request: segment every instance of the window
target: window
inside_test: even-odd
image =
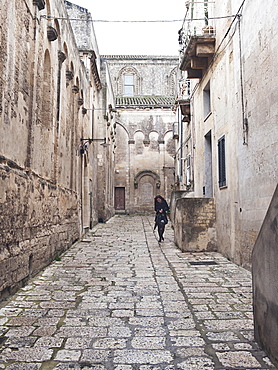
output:
[[[187,160],[186,176],[186,184],[187,186],[191,186],[191,155],[188,155]]]
[[[132,74],[125,74],[124,77],[124,95],[131,96],[135,95],[134,94],[134,75]]]
[[[204,89],[203,92],[203,99],[204,115],[204,119],[208,118],[207,117],[211,112],[211,105],[210,88],[210,82],[208,82],[208,83]]]
[[[218,140],[218,164],[219,182],[219,186],[220,188],[226,186],[226,170],[225,151],[225,135]]]

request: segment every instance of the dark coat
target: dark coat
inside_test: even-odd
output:
[[[155,209],[156,213],[155,222],[155,229],[157,225],[159,227],[164,227],[168,222],[167,213],[165,213],[169,211],[169,207],[165,199],[160,196],[156,196],[158,197],[155,197]],[[163,201],[159,202],[157,201],[157,198],[159,198]],[[159,211],[162,210],[162,212]]]

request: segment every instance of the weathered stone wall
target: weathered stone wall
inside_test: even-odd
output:
[[[267,353],[270,357],[275,365],[278,366],[278,299],[277,290],[278,272],[277,265],[278,243],[278,186],[277,186],[263,224],[260,231],[253,250],[252,259],[253,292],[254,312],[255,339]]]
[[[118,172],[115,177],[116,186],[120,186],[127,187],[129,201],[127,205],[129,212],[148,212],[153,211],[154,205],[154,197],[160,194],[166,198],[169,203],[174,180],[173,167],[174,145],[172,137],[172,121],[174,117],[171,111],[164,111],[163,113],[158,109],[154,109],[150,111],[136,111],[131,113],[118,109],[121,125],[129,131],[127,135],[123,128],[119,128],[119,137],[117,133],[116,169]]]
[[[70,246],[80,237],[79,231],[77,209],[77,194],[59,187],[50,182],[39,177],[34,173],[16,167],[2,156],[0,162],[0,240],[0,291],[3,296],[10,293],[27,279],[37,273],[42,268],[50,263],[53,259]]]
[[[111,80],[116,96],[116,123],[117,127],[115,161],[115,187],[125,188],[125,210],[130,213],[153,212],[154,206],[154,197],[160,193],[169,203],[174,180],[174,163],[175,147],[173,139],[172,128],[175,118],[172,108],[174,104],[173,98],[175,89],[177,65],[178,61],[176,57],[150,56],[124,56],[106,56],[102,58],[106,61],[111,76]],[[134,78],[134,94],[128,97],[133,103],[124,103],[126,97],[124,93],[124,73],[132,74]],[[162,103],[158,103],[157,97],[162,98]]]
[[[68,16],[63,1],[57,0],[36,1],[31,0],[7,1],[1,2],[0,25],[1,50],[0,55],[0,189],[0,292],[4,294],[11,291],[50,262],[84,233],[92,225],[98,222],[97,172],[98,168],[97,158],[100,148],[99,143],[88,143],[85,150],[81,151],[83,142],[80,138],[92,138],[93,130],[97,138],[100,133],[104,138],[106,134],[102,111],[101,86],[96,60],[96,51],[90,49],[84,50],[81,56],[70,22],[62,20]],[[91,24],[86,9],[76,7],[75,12],[84,18],[86,24]],[[87,44],[90,48],[95,42],[93,37]],[[96,107],[98,114],[94,115],[92,107]],[[91,33],[84,35],[84,39],[89,38]],[[51,16],[48,20],[43,15]],[[109,172],[106,165],[105,172]]]
[[[109,69],[112,79],[113,89],[116,96],[123,96],[123,84],[121,78],[123,72],[128,68],[130,72],[135,74],[135,88],[134,95],[138,96],[141,95],[174,96],[176,89],[176,73],[178,61],[178,57],[164,56],[139,56],[120,55],[116,56],[103,56],[109,62]]]
[[[215,223],[216,221],[216,212],[214,199],[204,198],[175,198],[171,205],[172,210],[171,215],[171,219],[175,232],[175,242],[182,251],[217,251]]]

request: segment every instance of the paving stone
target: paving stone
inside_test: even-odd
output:
[[[131,342],[131,346],[136,349],[140,348],[141,349],[161,349],[165,348],[166,344],[166,338],[164,337],[142,337],[136,336]]]
[[[51,326],[43,326],[38,328],[34,330],[32,334],[35,336],[45,337],[46,336],[50,336],[55,333],[57,329],[55,325],[54,327],[53,325]]]
[[[122,338],[127,338],[131,336],[131,330],[129,327],[121,326],[112,326],[108,328],[108,335],[109,337]]]
[[[62,338],[48,337],[40,337],[35,343],[35,347],[42,346],[40,347],[49,348],[57,348],[61,347],[62,343],[63,343],[63,339]]]
[[[185,362],[180,363],[177,365],[177,369],[188,370],[213,370],[214,368],[214,364],[212,360],[210,358],[206,357],[189,357],[189,358],[184,361]]]
[[[229,352],[218,352],[216,353],[219,359],[219,360],[224,367],[247,367],[249,368],[260,367],[260,364],[256,359],[250,352],[243,351],[239,351],[231,352],[233,351]]]
[[[12,337],[26,337],[30,335],[35,329],[35,327],[31,326],[22,326],[18,327],[18,326],[14,328],[10,328],[5,334],[5,336]]]
[[[93,348],[104,349],[124,348],[126,348],[126,339],[114,338],[102,338],[104,339],[99,339],[95,341],[92,345]]]
[[[106,350],[92,349],[85,349],[80,360],[82,362],[93,364],[97,364],[102,363],[108,360],[110,355],[110,351]],[[121,361],[121,363],[125,363],[125,361]]]
[[[24,363],[22,362],[20,363],[15,363],[10,365],[5,368],[8,370],[39,370],[39,369],[41,366],[41,364],[28,363]]]
[[[55,360],[60,361],[67,362],[78,361],[81,355],[81,351],[73,350],[61,350],[56,353]]]
[[[38,337],[34,337],[30,336],[28,337],[21,337],[23,338],[14,337],[8,338],[5,342],[5,346],[6,346],[12,349],[17,349],[27,347],[32,347],[36,341]]]
[[[151,364],[168,363],[172,361],[172,356],[170,352],[171,351],[163,350],[148,350],[150,351],[144,350],[117,350],[116,352],[115,350],[115,355],[114,362],[116,363],[139,364]]]
[[[9,361],[33,362],[41,362],[48,361],[50,360],[52,356],[53,350],[43,348],[39,347],[36,347],[32,348],[20,348],[15,351],[10,349],[5,349],[0,356],[0,360]]]
[[[205,327],[210,330],[235,330],[252,329],[253,327],[253,322],[254,321],[245,319],[246,320],[240,320],[233,319],[229,320],[205,320],[204,323]]]
[[[105,337],[107,334],[107,328],[101,327],[95,328],[97,327],[70,327],[64,326],[59,329],[55,335],[58,337],[62,337],[66,338],[73,337]]]
[[[238,335],[231,331],[228,331],[224,332],[218,332],[220,333],[214,332],[208,332],[206,335],[209,340],[214,341],[226,342],[235,341],[239,341],[239,339]]]
[[[12,327],[21,326],[25,326],[32,325],[36,320],[36,318],[29,317],[17,316],[12,318],[7,322],[6,323],[7,326],[14,326]]]
[[[91,344],[92,340],[91,338],[68,338],[66,341],[65,345],[65,349],[82,349],[91,348]]]
[[[185,348],[181,347],[176,350],[175,355],[177,358],[181,358],[183,359],[195,356],[205,357],[206,355],[205,350],[203,347],[199,347]]]
[[[172,228],[167,227],[165,242],[160,246],[152,234],[153,216],[133,216],[117,215],[106,223],[97,225],[86,235],[86,242],[77,243],[62,255],[61,261],[55,261],[0,307],[0,369],[19,370],[92,370],[219,370],[238,369],[243,370],[276,369],[254,341],[252,304],[251,273],[235,265],[216,252],[182,253],[175,247]],[[202,265],[208,261],[216,261],[216,265]],[[198,261],[199,265],[193,265],[189,263]],[[97,238],[94,234],[102,236]]]
[[[205,342],[202,338],[193,336],[184,336],[182,337],[176,337],[171,338],[171,342],[173,346],[180,347],[198,347],[205,346]]]

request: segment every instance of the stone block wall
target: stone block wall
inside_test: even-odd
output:
[[[253,291],[254,313],[255,339],[267,353],[275,365],[278,366],[278,297],[277,290],[278,272],[277,265],[278,243],[278,185],[269,208],[253,250],[252,259]]]
[[[21,285],[29,278],[33,276],[70,246],[79,238],[79,232],[77,212],[78,206],[76,195],[70,191],[59,187],[38,177],[34,173],[11,167],[11,163],[2,156],[0,160],[0,283],[1,299],[11,293]]]
[[[95,58],[99,59],[97,50],[89,50],[95,41],[93,31],[84,35],[84,39],[92,37],[92,43],[88,42],[88,49],[80,52],[73,28],[70,23],[63,21],[68,15],[63,1],[57,0],[41,2],[41,6],[31,0],[5,0],[1,2],[0,22],[1,51],[0,56],[0,298],[6,296],[43,268],[87,231],[91,225],[97,223],[99,206],[98,177],[100,170],[107,174],[107,181],[100,185],[109,196],[102,202],[101,207],[111,209],[113,191],[112,184],[107,192],[108,183],[113,183],[112,158],[112,149],[105,149],[97,143],[89,143],[84,147],[84,138],[109,138],[102,113],[107,107],[101,92],[102,86]],[[84,8],[75,8],[76,16],[86,16],[90,25],[89,16]],[[102,166],[97,162],[99,157],[103,157]],[[104,156],[104,152],[109,158],[109,163]],[[50,16],[50,20],[46,20],[45,15]]]
[[[215,230],[216,212],[214,199],[210,198],[180,198],[173,202],[172,201],[171,214],[175,216],[172,219],[172,223],[174,227],[175,242],[182,251],[216,251],[217,247],[216,242]],[[173,212],[173,207],[175,208]]]

